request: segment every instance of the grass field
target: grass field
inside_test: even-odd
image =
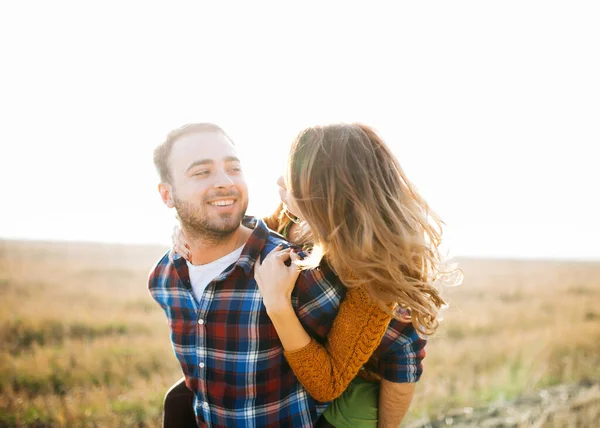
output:
[[[167,388],[181,376],[170,346],[164,314],[148,295],[146,286],[147,272],[165,249],[157,247],[0,241],[0,426],[96,426],[100,427],[159,426],[163,396]],[[551,385],[600,378],[600,263],[490,260],[459,260],[466,277],[462,286],[447,291],[450,305],[438,334],[429,341],[425,369],[408,421],[436,415],[454,407],[483,405]]]

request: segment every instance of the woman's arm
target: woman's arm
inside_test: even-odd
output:
[[[308,345],[297,350],[289,350],[284,347],[287,360],[298,378],[312,396],[320,401],[330,401],[338,397],[347,387],[370,357],[379,344],[387,328],[390,317],[372,302],[366,292],[360,288],[354,288],[349,290],[341,304],[338,314],[335,319],[332,328],[328,334],[325,346],[312,339]]]
[[[397,428],[401,423],[411,404],[415,388],[416,383],[396,383],[383,379],[381,385],[379,397],[378,428]]]
[[[297,257],[288,250],[276,250],[267,256],[262,264],[255,268],[255,278],[263,296],[263,301],[284,348],[286,358],[299,380],[314,398],[323,402],[331,401],[343,392],[379,344],[391,318],[376,305],[362,288],[356,288],[349,290],[341,305],[328,336],[326,346],[321,345],[307,334],[293,309],[290,298],[298,272],[294,265],[285,266],[284,262],[289,256],[293,260]]]
[[[283,203],[280,203],[273,213],[268,216],[263,218],[263,220],[266,224],[268,228],[276,232],[280,233],[283,225],[281,220],[283,208]]]

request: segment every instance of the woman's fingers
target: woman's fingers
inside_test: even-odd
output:
[[[177,239],[181,246],[189,250],[190,248],[187,238],[181,228],[178,228],[177,233]]]
[[[275,256],[276,259],[280,261],[285,261],[289,259],[290,257],[291,250],[292,249],[288,248],[278,252]]]
[[[282,247],[282,244],[279,244],[270,251],[265,257],[265,259],[270,256],[277,253]]]
[[[260,271],[268,272],[273,272],[279,269],[284,269],[280,271],[283,273],[288,268],[285,264],[290,258],[293,251],[291,247],[289,247],[282,249],[282,245],[279,245],[266,255],[262,261],[258,259],[255,264],[255,272]]]
[[[190,261],[191,257],[190,251],[186,248],[182,248],[180,244],[176,243],[173,247],[173,251],[178,254],[180,255],[187,260]]]
[[[290,246],[281,250],[282,246],[281,244],[276,247],[269,253],[267,255],[264,260],[270,259],[285,260],[288,258],[284,255],[288,254],[291,250]]]
[[[295,277],[296,279],[299,275],[302,269],[298,266],[297,261],[298,263],[301,259],[299,255],[295,252],[293,250],[290,254],[291,263],[288,269],[293,273],[291,274],[296,276]]]
[[[297,270],[299,270],[299,266],[297,264],[301,259],[299,255],[294,251],[291,251],[290,253],[290,257],[291,261],[290,268],[294,268]]]
[[[173,229],[172,237],[172,241],[173,245],[172,250],[190,262],[192,262],[191,255],[191,251],[189,245],[185,236],[182,230],[179,225],[175,225]]]
[[[262,261],[261,262],[260,256],[257,260],[257,264],[258,262],[259,266],[261,265],[276,254],[282,246],[282,244],[280,244],[275,247],[266,255]]]

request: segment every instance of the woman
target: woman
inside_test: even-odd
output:
[[[423,337],[433,334],[438,326],[437,315],[444,303],[433,283],[438,275],[441,222],[406,178],[396,158],[377,134],[362,123],[308,128],[300,133],[292,145],[285,180],[279,180],[282,207],[273,217],[266,219],[269,227],[283,234],[289,241],[311,248],[310,254],[303,260],[291,249],[276,250],[267,256],[261,265],[255,266],[255,277],[267,311],[277,331],[289,363],[300,381],[315,399],[326,402],[337,398],[323,416],[333,426],[377,426],[378,374],[363,368],[376,366],[376,361],[368,361],[382,338],[392,317],[412,325]],[[306,333],[291,307],[291,293],[300,269],[315,269],[324,259],[349,289],[324,347]],[[174,250],[186,257],[185,238],[177,233]],[[287,267],[288,258],[294,263]]]

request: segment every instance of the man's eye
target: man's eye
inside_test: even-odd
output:
[[[199,171],[193,174],[195,176],[205,176],[209,174],[209,171],[205,170],[201,171]]]
[[[232,167],[230,170],[230,171],[235,172],[241,172],[242,170],[242,168],[240,167]]]

